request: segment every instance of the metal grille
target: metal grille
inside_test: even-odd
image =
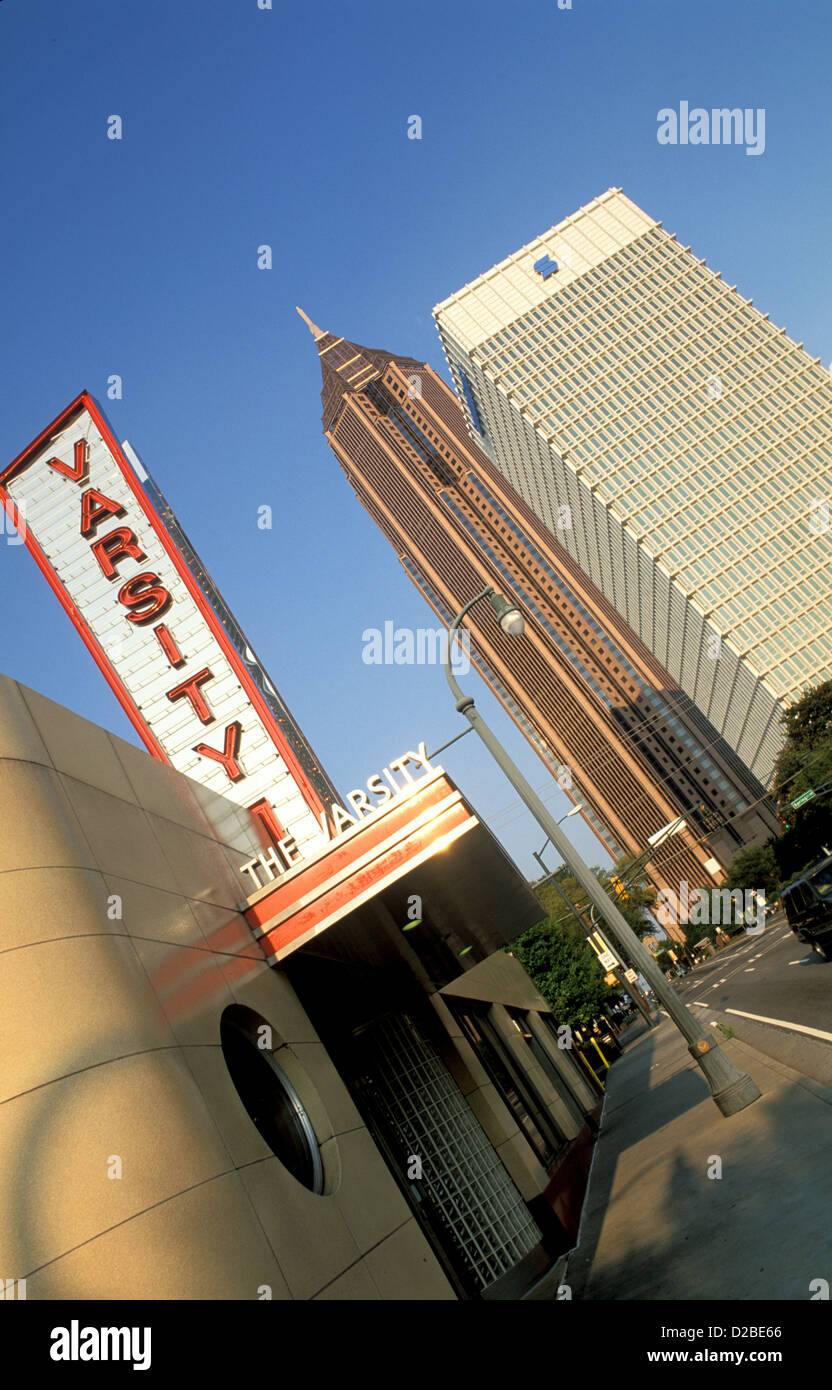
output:
[[[438,1053],[407,1016],[392,1016],[375,1023],[363,1040],[373,1048],[371,1094],[405,1172],[412,1156],[421,1159],[422,1178],[411,1182],[418,1200],[425,1201],[442,1230],[450,1257],[464,1268],[478,1290],[488,1286],[511,1269],[540,1242],[541,1235],[509,1175]]]

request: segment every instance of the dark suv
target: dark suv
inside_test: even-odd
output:
[[[799,940],[810,945],[828,960],[832,960],[832,855],[814,866],[800,878],[783,890],[782,899],[789,925]]]

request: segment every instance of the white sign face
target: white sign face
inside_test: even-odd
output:
[[[625,980],[633,985],[637,980],[638,976],[636,971],[632,969],[629,969],[624,972]]]
[[[291,835],[298,845],[321,839],[321,803],[236,651],[92,399],[84,394],[0,476],[0,498],[9,498],[16,514],[23,516],[22,534],[31,551],[150,752],[190,777],[247,808],[254,808],[273,835]]]
[[[604,951],[599,954],[598,959],[600,966],[606,971],[613,971],[618,964],[617,957],[610,951]]]

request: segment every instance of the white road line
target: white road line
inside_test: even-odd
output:
[[[780,942],[792,939],[794,939],[794,934],[790,931],[778,939]]]
[[[759,1021],[814,1037],[820,1038],[826,1041],[832,1042],[832,1033],[806,1026],[790,1022],[757,1015],[730,1008],[724,1011],[754,1021]]]
[[[705,1001],[693,1001],[694,1006],[703,1007],[709,1007]]]
[[[745,969],[744,973],[753,973],[755,969],[755,967],[751,966],[753,967],[747,968]]]

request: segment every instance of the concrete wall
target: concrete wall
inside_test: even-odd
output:
[[[0,677],[0,1248],[0,1277],[27,1278],[29,1298],[258,1299],[267,1287],[274,1299],[449,1299],[454,1295],[287,979],[268,967],[239,910],[245,895],[236,869],[254,850],[249,816],[136,749],[5,677]],[[312,1119],[325,1161],[325,1194],[317,1197],[292,1177],[262,1140],[237,1095],[220,1050],[219,1020],[226,1005],[242,1003],[262,1014],[273,1027],[281,1059]]]

